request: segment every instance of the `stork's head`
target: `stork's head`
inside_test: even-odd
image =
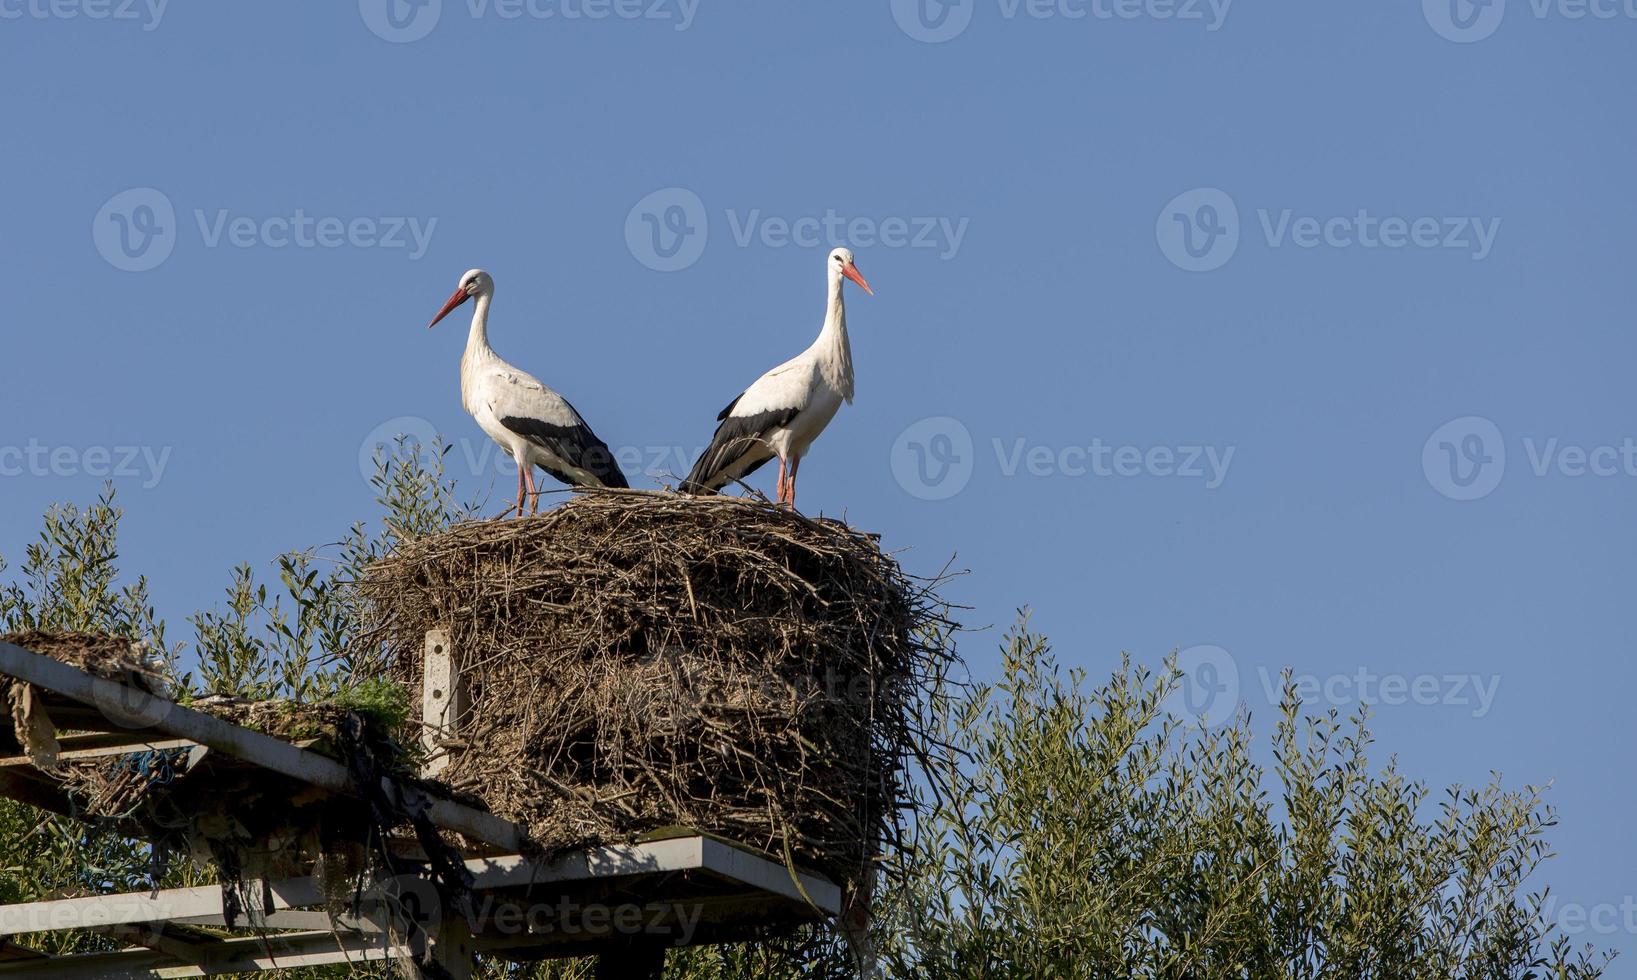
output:
[[[844,247],[833,249],[829,256],[829,275],[832,282],[838,283],[842,277],[849,279],[857,284],[867,293],[873,296],[873,291],[857,269],[853,254],[850,250]]]
[[[430,324],[429,328],[435,325],[456,308],[471,298],[481,295],[492,295],[494,288],[494,281],[488,273],[481,269],[471,269],[463,275],[456,290]]]

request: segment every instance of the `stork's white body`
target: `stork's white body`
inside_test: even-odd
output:
[[[493,294],[493,280],[481,270],[472,270],[463,277],[459,288],[438,316],[438,320],[470,297],[476,301],[460,371],[463,406],[484,432],[518,463],[520,513],[525,494],[533,495],[538,507],[538,492],[534,485],[533,469],[538,466],[568,485],[590,487],[627,487],[627,482],[606,446],[567,400],[531,375],[505,362],[488,344],[487,325]]]
[[[488,345],[475,320],[486,311],[481,305],[474,313],[474,326],[461,362],[461,386],[463,406],[483,431],[520,465],[538,467],[578,486],[604,486],[603,481],[595,474],[560,456],[550,448],[503,424],[503,418],[530,418],[540,420],[556,428],[571,429],[587,425],[568,401],[534,377],[502,360]]]
[[[687,490],[712,491],[743,477],[775,457],[781,461],[780,501],[793,503],[795,473],[815,439],[833,419],[843,403],[851,403],[854,393],[854,374],[843,292],[843,278],[855,277],[850,251],[838,250],[830,255],[845,257],[830,264],[825,318],[819,335],[805,351],[762,375],[719,415],[719,425],[710,447],[702,454],[684,485]],[[788,500],[783,472],[787,468],[790,475]]]

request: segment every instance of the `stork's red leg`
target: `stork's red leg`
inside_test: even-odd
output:
[[[519,461],[518,470],[518,478],[517,501],[515,507],[518,516],[520,517],[524,515],[525,481],[524,465]]]
[[[796,486],[797,472],[799,468],[800,456],[793,456],[790,462],[790,468],[788,480],[787,503],[791,510],[795,510]]]
[[[530,514],[538,514],[540,492],[533,473],[532,465],[525,469],[527,484],[527,490],[531,500],[531,505]]]
[[[777,503],[782,505],[785,501],[786,489],[786,464],[782,455],[779,459],[779,470],[777,490]]]

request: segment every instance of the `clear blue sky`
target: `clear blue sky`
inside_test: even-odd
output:
[[[111,467],[127,513],[124,565],[147,572],[171,618],[216,601],[230,565],[332,540],[369,506],[359,447],[403,416],[458,440],[452,460],[470,489],[513,486],[457,399],[464,316],[424,328],[467,267],[495,274],[494,345],[568,395],[615,447],[701,446],[717,411],[759,372],[806,346],[820,323],[827,232],[838,230],[879,295],[849,297],[858,390],[802,469],[801,504],[878,530],[922,572],[957,554],[971,622],[1004,624],[1026,603],[1066,660],[1104,674],[1124,650],[1151,664],[1178,647],[1206,666],[1199,691],[1237,689],[1266,732],[1271,719],[1262,679],[1286,664],[1313,678],[1320,706],[1377,694],[1380,747],[1428,782],[1557,782],[1555,892],[1594,916],[1578,937],[1637,954],[1637,923],[1619,909],[1637,890],[1631,748],[1634,449],[1632,231],[1637,18],[1605,0],[1584,18],[1544,1],[1362,4],[968,0],[954,5],[564,0],[406,4],[134,4],[105,20],[91,1],[0,0],[0,78],[7,88],[0,216],[6,379],[0,391],[0,552],[15,560],[51,501],[90,499]],[[992,633],[965,646],[980,676],[993,671]]]

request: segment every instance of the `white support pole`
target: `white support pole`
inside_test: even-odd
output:
[[[426,758],[421,775],[431,778],[438,776],[450,763],[449,751],[443,744],[455,735],[457,723],[465,709],[463,688],[450,637],[447,631],[440,628],[428,631],[425,636],[423,663],[423,697],[421,743]]]
[[[471,980],[474,972],[475,954],[473,939],[466,918],[459,914],[446,914],[432,940],[432,960],[445,971],[452,980]]]

